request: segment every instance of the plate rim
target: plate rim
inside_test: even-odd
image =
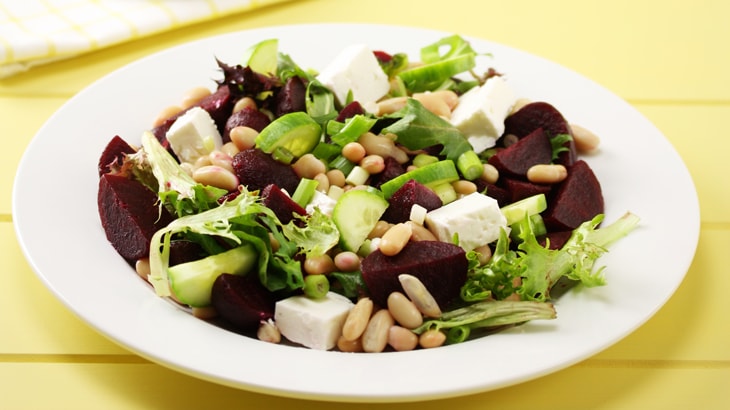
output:
[[[112,80],[125,70],[146,64],[165,55],[171,55],[199,44],[205,44],[249,34],[267,32],[274,30],[308,30],[314,28],[328,27],[332,29],[356,29],[361,30],[373,28],[388,30],[427,33],[446,36],[454,33],[427,28],[363,23],[326,23],[322,24],[301,24],[268,26],[244,30],[202,38],[150,54],[115,70],[94,81],[63,104],[43,125],[31,140],[19,164],[13,186],[12,215],[23,215],[14,221],[15,231],[25,258],[46,287],[78,317],[91,327],[116,343],[133,352],[154,362],[192,376],[229,386],[262,393],[291,397],[335,401],[366,401],[370,402],[387,401],[411,401],[458,396],[500,388],[537,378],[565,368],[597,353],[622,339],[651,318],[667,301],[680,285],[694,257],[699,237],[699,205],[696,190],[684,162],[679,158],[683,173],[689,180],[693,198],[689,206],[697,211],[691,225],[696,226],[689,240],[693,245],[680,279],[666,296],[647,317],[635,323],[609,344],[591,352],[546,367],[529,375],[492,383],[488,386],[473,384],[461,388],[455,387],[435,391],[430,394],[426,392],[402,394],[395,392],[375,394],[366,393],[339,395],[334,392],[299,391],[293,388],[285,388],[257,384],[253,379],[246,382],[224,379],[196,368],[165,359],[118,338],[105,327],[88,321],[88,316],[77,310],[77,303],[60,293],[52,280],[45,274],[33,258],[34,250],[29,238],[29,227],[23,211],[22,179],[26,174],[30,159],[51,124],[68,109],[84,99],[90,90]],[[485,39],[463,35],[468,39],[499,46],[554,66],[602,89],[622,101],[619,97],[578,73],[563,66],[530,53]],[[151,293],[149,303],[156,306],[151,309],[159,309],[159,303],[167,303],[158,299]],[[654,127],[656,132],[666,140],[665,136]],[[426,353],[411,352],[415,355],[422,355]],[[326,352],[326,354],[341,354],[336,352]],[[321,355],[315,351],[314,356]]]

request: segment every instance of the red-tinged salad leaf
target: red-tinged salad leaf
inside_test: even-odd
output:
[[[416,150],[439,145],[443,146],[441,153],[448,159],[455,161],[465,152],[472,150],[472,146],[461,132],[449,122],[430,112],[417,100],[409,98],[404,108],[392,114],[382,117],[397,120],[383,129],[381,133],[392,133],[396,135],[398,143],[412,150]]]
[[[228,86],[232,95],[239,97],[247,96],[262,102],[268,100],[283,84],[278,77],[265,75],[254,71],[249,66],[235,65],[229,65],[219,60],[216,60],[219,67],[223,73],[224,78],[218,82],[219,86]]]

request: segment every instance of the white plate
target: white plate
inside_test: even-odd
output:
[[[476,51],[493,53],[493,65],[504,74],[520,96],[551,102],[572,122],[586,126],[602,137],[601,153],[587,158],[602,184],[606,201],[606,222],[613,221],[628,209],[642,217],[640,226],[601,259],[609,283],[606,287],[572,290],[557,302],[557,320],[536,322],[478,340],[431,350],[376,354],[347,354],[268,344],[231,333],[199,320],[155,295],[109,245],[100,226],[96,203],[98,158],[108,140],[117,134],[135,144],[156,114],[165,107],[178,103],[186,90],[199,85],[213,86],[212,79],[220,78],[214,58],[237,64],[245,48],[265,38],[280,38],[280,48],[302,66],[320,69],[348,44],[363,42],[388,52],[407,52],[416,59],[420,48],[451,33],[400,27],[345,24],[267,27],[229,34],[187,44],[150,56],[111,73],[75,96],[47,121],[29,145],[18,170],[13,193],[14,222],[23,251],[35,271],[56,296],[89,325],[136,354],[189,375],[238,388],[284,396],[344,401],[401,401],[440,398],[495,389],[543,376],[578,362],[614,344],[644,323],[668,300],[683,279],[693,257],[699,235],[699,208],[694,185],[681,159],[661,133],[628,104],[595,83],[552,62],[491,42],[470,38]]]

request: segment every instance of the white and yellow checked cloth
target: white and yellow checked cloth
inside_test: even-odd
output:
[[[0,79],[26,70],[33,66],[74,56],[94,50],[202,21],[289,0],[0,0]]]

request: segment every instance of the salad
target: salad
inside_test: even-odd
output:
[[[111,139],[99,160],[98,205],[101,223],[111,244],[153,288],[155,293],[191,310],[194,315],[240,333],[271,342],[287,342],[315,349],[372,352],[411,350],[457,343],[529,321],[555,319],[554,299],[565,286],[599,286],[606,282],[597,260],[613,242],[628,234],[640,221],[632,212],[609,224],[603,223],[603,198],[598,180],[580,154],[597,149],[598,138],[585,129],[570,123],[550,103],[516,98],[504,73],[477,64],[490,56],[476,52],[466,40],[455,34],[423,47],[417,60],[403,53],[373,50],[364,45],[351,45],[319,72],[299,67],[271,38],[252,46],[236,66],[217,60],[222,76],[215,90],[197,89],[178,107],[164,111],[136,148],[118,135]]]

